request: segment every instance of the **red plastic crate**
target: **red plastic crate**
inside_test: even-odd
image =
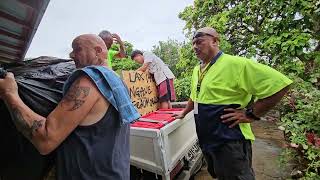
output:
[[[184,108],[173,108],[169,109],[160,109],[156,111],[183,111]]]
[[[153,112],[146,115],[142,116],[142,118],[154,120],[159,121],[171,121],[175,119],[173,116],[172,118],[173,114],[171,113],[163,113],[159,112],[155,111],[157,112]]]
[[[141,118],[154,121],[159,121],[157,122],[152,122],[138,121],[130,125],[133,127],[138,127],[155,129],[159,129],[166,125],[167,124],[175,120],[175,118],[171,116],[176,113],[180,113],[183,109],[179,108],[174,108],[172,109],[161,109],[155,112],[150,113],[143,116]]]
[[[173,108],[171,109],[160,109],[157,111],[155,112],[166,112],[175,114],[176,113],[177,114],[182,112],[183,110],[183,108]]]
[[[162,128],[165,124],[161,123],[159,123],[145,122],[141,121],[138,121],[134,122],[132,125],[131,123],[131,127],[136,127],[145,128],[154,129],[158,129]]]

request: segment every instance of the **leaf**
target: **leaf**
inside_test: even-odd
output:
[[[273,33],[273,29],[272,28],[268,28],[268,31],[271,35]]]
[[[308,145],[304,144],[302,144],[303,149],[307,150],[308,149]]]

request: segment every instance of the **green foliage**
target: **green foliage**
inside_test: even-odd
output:
[[[182,73],[178,75],[182,78],[189,77],[192,75],[193,68],[198,64],[199,64],[199,61],[194,53],[193,49],[192,51],[192,47],[191,43],[183,43],[179,51],[179,60],[176,65],[177,69],[182,72]],[[189,85],[190,87],[190,84]]]
[[[196,57],[192,49],[191,43],[180,43],[175,40],[170,39],[166,41],[160,41],[158,45],[153,46],[153,52],[165,62],[169,67],[176,77],[175,82],[175,89],[177,97],[177,101],[187,101],[189,98],[190,92],[191,74],[194,67],[196,65],[200,62]]]
[[[223,0],[195,0],[194,5],[187,8],[178,16],[187,23],[185,27],[190,35],[193,30],[201,27],[208,26],[215,27],[222,37],[222,46],[225,52],[250,57],[255,57],[260,61],[272,65],[278,65],[290,61],[298,59],[306,65],[304,74],[299,77],[307,81],[320,82],[315,78],[320,76],[319,54],[320,48],[319,39],[320,41],[320,5],[319,1],[313,0],[306,1],[304,0],[293,0],[289,1],[285,0],[235,0],[231,1]]]
[[[139,64],[132,60],[130,59],[132,58],[125,58],[121,59],[115,59],[113,63],[113,70],[119,74],[120,74],[122,70],[135,70],[139,68],[140,66]]]
[[[175,87],[176,94],[177,98],[177,100],[181,102],[182,101],[187,101],[189,98],[190,92],[191,76],[187,76],[183,78],[176,79],[174,83]]]
[[[199,62],[194,53],[192,49],[191,43],[180,43],[175,40],[169,39],[166,41],[160,41],[158,45],[153,46],[153,52],[165,62],[169,67],[176,77],[175,82],[175,89],[177,97],[177,101],[186,101],[189,99],[190,91],[191,76],[194,66],[198,64]]]
[[[180,43],[175,40],[169,39],[166,41],[159,41],[159,44],[154,46],[153,47],[152,52],[155,54],[167,64],[172,72],[176,75],[180,74],[181,72],[176,67],[176,63],[177,63],[179,59],[179,55]]]
[[[139,68],[140,66],[139,64],[132,60],[131,60],[130,56],[133,50],[133,45],[130,43],[125,41],[124,44],[127,56],[126,58],[118,59],[120,58],[115,58],[113,62],[113,70],[119,74],[120,76],[121,71],[124,70],[135,70]],[[119,44],[113,44],[111,47],[111,49],[115,50],[119,50]]]
[[[124,43],[126,54],[129,58],[130,57],[133,50],[133,45],[130,43],[126,41],[124,41]]]
[[[282,114],[281,123],[284,128],[285,126],[285,132],[287,135],[290,142],[298,145],[299,147],[297,150],[302,152],[307,162],[305,165],[305,169],[306,177],[314,177],[313,174],[320,174],[320,146],[317,144],[313,144],[308,141],[307,137],[307,133],[311,133],[316,135],[316,136],[320,134],[320,123],[319,119],[320,109],[320,91],[313,86],[311,82],[307,82],[300,78],[295,78],[295,83],[287,97],[283,101],[282,106],[280,107]]]
[[[128,56],[130,56],[133,50],[133,45],[130,43],[126,41],[122,42],[124,43],[124,45],[127,57]],[[120,49],[120,45],[118,44],[112,44],[111,49],[114,50],[119,51]]]
[[[298,155],[296,151],[292,149],[286,148],[285,148],[281,150],[281,153],[279,157],[278,158],[279,167],[281,170],[282,171],[286,172],[287,169],[289,169],[288,166],[291,166],[297,163],[299,163],[299,161],[300,159],[295,158],[298,156]]]

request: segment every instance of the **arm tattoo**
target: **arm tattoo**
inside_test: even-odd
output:
[[[72,104],[72,107],[67,110],[72,111],[73,111],[81,107],[85,102],[86,97],[88,96],[90,91],[90,87],[79,86],[80,82],[81,81],[77,81],[74,85],[72,85],[65,96],[62,100],[61,106],[65,106],[71,104]]]
[[[13,108],[12,111],[12,119],[18,130],[25,136],[29,139],[31,140],[33,137],[33,132],[39,131],[37,130],[43,126],[43,124],[44,120],[32,120],[31,127],[23,117],[21,111],[17,108]]]

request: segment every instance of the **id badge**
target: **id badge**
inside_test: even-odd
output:
[[[198,114],[198,103],[196,102],[194,102],[194,114]]]

